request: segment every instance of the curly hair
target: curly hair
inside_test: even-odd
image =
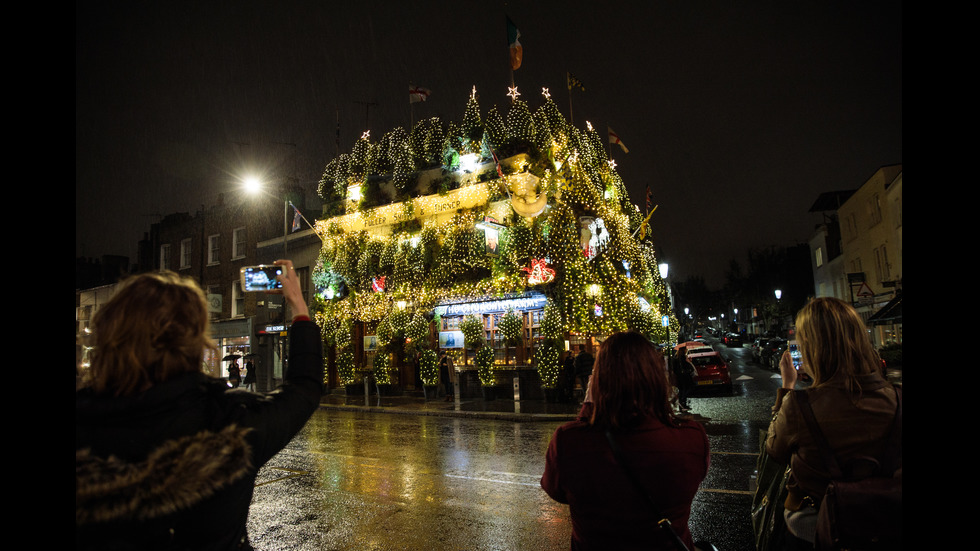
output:
[[[796,318],[796,330],[804,367],[813,379],[813,386],[817,386],[836,377],[841,377],[848,388],[852,390],[859,387],[857,376],[881,370],[880,360],[874,349],[862,318],[850,305],[836,298],[823,297],[812,300],[800,310]]]
[[[194,280],[169,271],[134,275],[122,281],[111,298],[94,316],[92,325],[95,346],[87,382],[95,392],[118,396],[131,395],[181,374],[201,370],[205,348],[216,348],[209,335],[209,318],[205,294]]]
[[[596,356],[590,385],[594,409],[589,420],[590,424],[610,428],[628,427],[648,417],[658,418],[667,425],[675,425],[676,421],[670,403],[671,388],[663,355],[641,334],[634,332],[619,332],[611,335],[602,343]]]

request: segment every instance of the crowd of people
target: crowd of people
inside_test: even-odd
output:
[[[251,549],[245,524],[258,470],[293,438],[317,408],[323,388],[323,359],[319,328],[311,319],[292,263],[283,259],[282,292],[292,313],[288,362],[282,384],[272,393],[255,393],[201,372],[203,353],[216,345],[210,340],[208,308],[203,290],[191,279],[169,272],[142,274],[121,282],[112,298],[93,318],[95,346],[90,369],[76,390],[76,549]],[[693,500],[710,467],[710,447],[704,427],[687,414],[690,366],[683,347],[671,355],[636,332],[620,332],[603,339],[594,356],[584,344],[563,359],[561,382],[567,398],[582,392],[580,415],[556,429],[547,448],[540,486],[554,500],[568,505],[572,524],[571,549],[696,549],[689,524]],[[797,372],[787,354],[780,365],[782,384],[777,394],[765,447],[767,453],[791,466],[792,475],[784,508],[788,550],[814,549],[817,505],[831,479],[801,414],[802,391],[841,462],[880,455],[883,439],[893,424],[900,391],[886,381],[860,317],[848,304],[835,299],[814,299],[801,310],[795,322],[804,368],[812,383],[797,392]],[[439,366],[448,399],[452,399],[454,366],[446,355]],[[244,384],[249,385],[253,369],[248,365]]]

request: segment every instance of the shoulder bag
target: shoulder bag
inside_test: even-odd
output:
[[[645,491],[635,473],[629,468],[622,451],[611,432],[607,428],[606,433],[607,439],[613,451],[616,460],[626,473],[630,480],[652,508],[656,517],[660,519],[657,523],[658,528],[665,532],[674,543],[680,551],[688,551],[688,548],[673,528],[668,518],[660,513],[651,495]]]
[[[857,478],[844,473],[824,434],[817,423],[805,391],[795,391],[803,416],[823,455],[831,480],[819,505],[816,532],[816,550],[848,549],[853,550],[902,549],[902,444],[901,440],[902,422],[902,393],[900,387],[895,386],[897,401],[896,413],[882,458],[860,457],[855,459],[877,468],[873,475]]]

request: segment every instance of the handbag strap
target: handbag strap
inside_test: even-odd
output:
[[[831,479],[840,479],[843,475],[838,461],[824,434],[818,425],[809,400],[809,396],[806,390],[794,390],[801,412],[810,431],[820,449],[829,472]],[[892,473],[899,467],[898,463],[901,456],[902,406],[902,391],[900,386],[892,385],[895,390],[897,403],[895,416],[884,451],[884,460],[881,464],[885,472]]]
[[[629,467],[626,461],[624,453],[616,441],[610,430],[606,429],[605,433],[607,439],[613,451],[616,461],[623,469],[628,477],[637,489],[644,497],[655,513],[655,516],[661,518],[657,523],[658,527],[667,532],[679,548],[684,551],[688,551],[688,548],[673,528],[669,520],[666,516],[661,514],[652,497],[644,488],[635,474]]]

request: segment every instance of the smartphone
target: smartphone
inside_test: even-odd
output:
[[[789,341],[789,349],[794,368],[798,371],[801,369],[802,363],[802,357],[798,346],[796,341]]]
[[[241,285],[244,292],[257,292],[281,289],[282,285],[277,276],[282,274],[282,267],[277,265],[260,265],[241,268]]]

